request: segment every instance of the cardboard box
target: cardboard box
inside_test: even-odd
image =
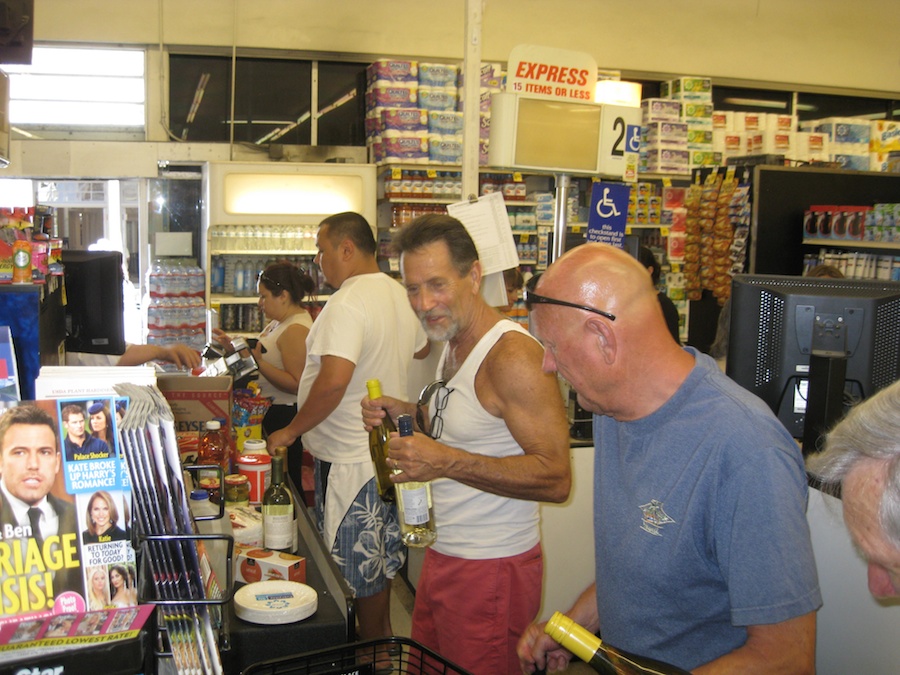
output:
[[[306,559],[300,556],[276,551],[271,551],[266,548],[246,546],[236,544],[234,548],[234,578],[236,582],[250,583],[269,580],[286,580],[301,583],[306,583]]]
[[[167,400],[173,412],[176,430],[183,461],[187,461],[196,450],[201,435],[206,429],[206,422],[216,418],[226,419],[225,433],[230,435],[230,429],[232,414],[232,388],[233,380],[231,376],[202,377],[160,374],[157,381],[158,387]]]

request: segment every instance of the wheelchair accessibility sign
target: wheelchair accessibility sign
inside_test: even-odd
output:
[[[624,241],[627,218],[628,203],[631,189],[629,185],[607,182],[595,182],[592,189],[591,202],[591,209],[588,222],[587,241],[592,242],[601,242],[624,248]]]

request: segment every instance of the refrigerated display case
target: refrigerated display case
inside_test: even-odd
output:
[[[222,327],[232,333],[255,335],[261,329],[263,318],[256,309],[257,299],[255,284],[258,274],[268,263],[286,259],[306,268],[316,280],[318,273],[312,261],[316,254],[315,237],[319,223],[326,217],[344,211],[358,211],[375,229],[376,219],[376,175],[374,166],[366,164],[310,163],[252,163],[212,162],[205,174],[204,194],[207,202],[203,258],[206,275],[206,308],[216,312]],[[316,300],[328,299],[321,294]]]

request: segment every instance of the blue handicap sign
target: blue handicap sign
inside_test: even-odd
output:
[[[624,248],[624,241],[627,218],[628,204],[631,186],[625,184],[606,182],[595,182],[592,189],[590,214],[588,223],[587,242],[600,242]]]
[[[641,138],[641,127],[638,125],[627,125],[626,131],[627,145],[627,152],[638,153],[640,152]]]

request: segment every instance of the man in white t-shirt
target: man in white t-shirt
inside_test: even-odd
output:
[[[366,393],[366,380],[378,378],[384,391],[405,399],[408,367],[413,358],[423,358],[428,355],[429,344],[401,285],[378,269],[373,231],[365,219],[357,213],[345,212],[326,218],[320,225],[316,242],[318,253],[315,260],[329,284],[337,289],[314,322],[307,339],[307,357],[298,390],[298,411],[290,424],[267,437],[268,447],[289,446],[298,436],[315,459],[316,516],[326,544],[355,595],[361,639],[372,639],[391,635],[389,607],[390,582],[404,561],[405,551],[400,540],[395,505],[382,502],[378,496],[368,445],[368,434],[360,423],[359,402]],[[387,665],[386,655],[377,664]]]

